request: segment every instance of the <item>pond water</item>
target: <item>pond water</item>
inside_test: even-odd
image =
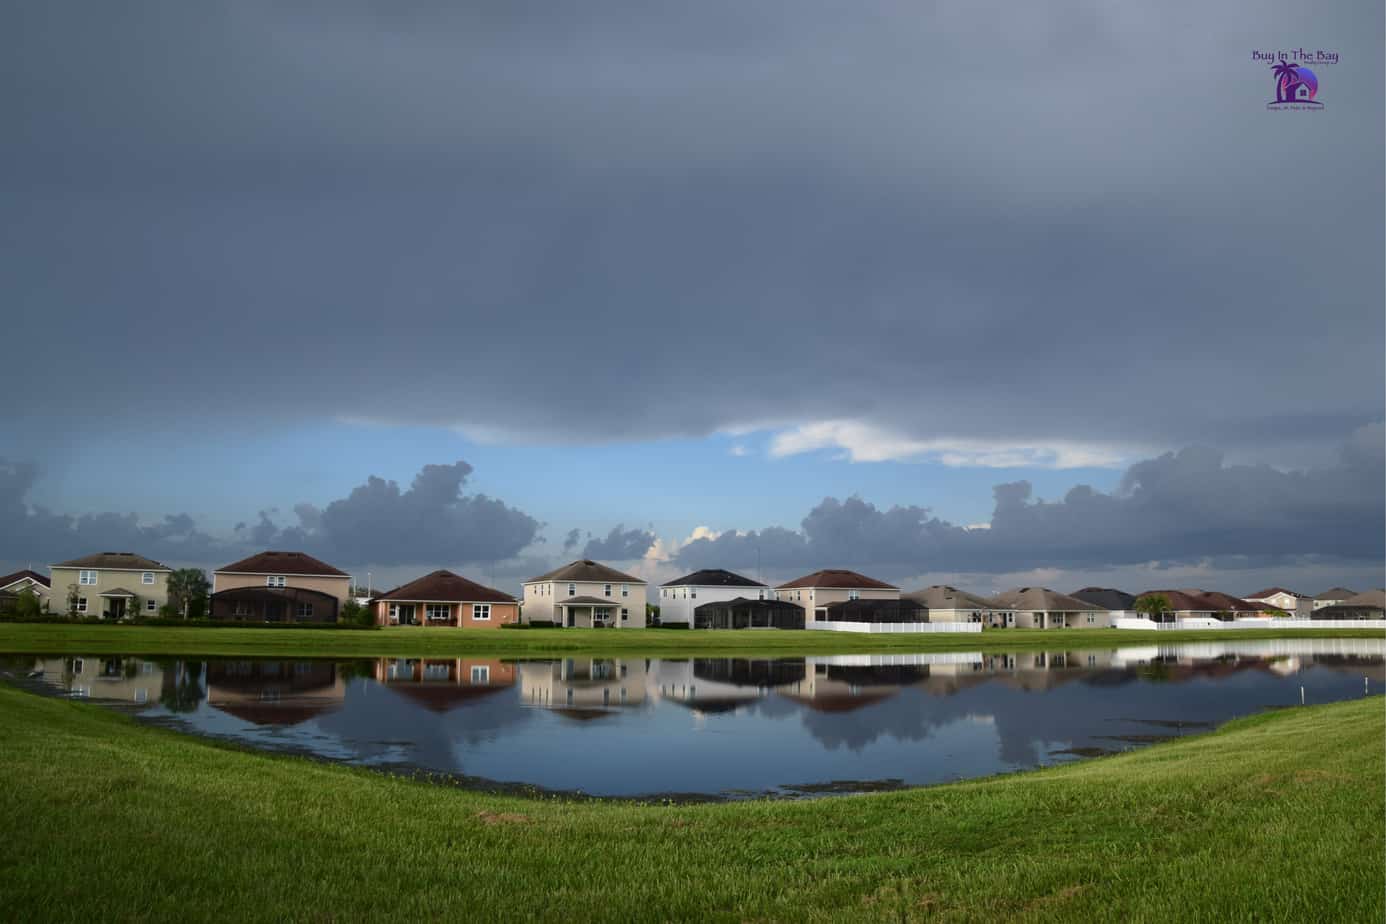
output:
[[[524,660],[467,657],[338,661],[186,658],[3,656],[0,667],[22,683],[58,695],[87,698],[190,733],[228,738],[258,748],[295,752],[389,770],[441,772],[471,785],[502,783],[604,796],[796,796],[920,785],[1053,764],[1205,730],[1234,717],[1301,702],[1323,703],[1381,692],[1386,676],[1386,639],[1294,639],[1145,646],[1086,651],[739,658],[576,658]]]

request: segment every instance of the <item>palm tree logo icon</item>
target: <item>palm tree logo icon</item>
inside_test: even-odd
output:
[[[1319,84],[1316,75],[1303,65],[1282,61],[1271,66],[1276,85],[1276,99],[1267,105],[1269,109],[1288,104],[1311,107],[1321,107],[1322,103],[1315,101]]]

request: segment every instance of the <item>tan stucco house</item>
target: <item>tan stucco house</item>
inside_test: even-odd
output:
[[[779,585],[775,589],[776,599],[793,603],[804,608],[807,621],[827,621],[827,606],[835,603],[859,600],[900,600],[900,588],[846,569],[824,569]]]
[[[646,624],[647,581],[591,560],[581,559],[524,582],[522,619],[525,623],[548,622],[564,627],[588,627],[643,628]]]
[[[51,607],[51,589],[50,578],[31,570],[26,569],[0,577],[0,597],[7,595],[17,596],[23,593],[32,593],[37,599],[41,610],[59,609],[62,607]]]
[[[496,628],[519,621],[519,605],[513,596],[470,580],[447,570],[438,570],[381,595],[373,601],[377,625],[451,626],[461,628]]]
[[[161,563],[130,552],[101,552],[50,566],[50,610],[57,612],[72,612],[79,616],[119,619],[137,615],[154,616],[168,601],[168,579],[173,570]]]
[[[265,551],[216,570],[213,574],[210,616],[214,619],[263,622],[297,621],[304,622],[335,622],[349,597],[351,580],[348,574],[303,552],[289,551]]]
[[[995,609],[990,616],[992,626],[1044,629],[1110,627],[1112,614],[1102,607],[1043,587],[1021,587],[1006,591],[993,598]]]

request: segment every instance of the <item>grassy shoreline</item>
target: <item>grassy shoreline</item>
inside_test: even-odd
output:
[[[373,632],[238,628],[208,628],[19,624],[0,624],[0,653],[326,657],[451,656],[486,654],[515,657],[575,654],[648,655],[794,655],[839,653],[976,651],[1073,650],[1186,642],[1284,638],[1384,638],[1380,630],[1249,629],[1241,630],[1146,632],[1110,629],[992,630],[977,634],[901,634],[875,635],[813,631],[723,631],[546,629],[515,631],[467,631],[445,628],[396,627]]]
[[[297,758],[247,752],[147,726],[91,705],[44,698],[0,685],[0,872],[9,911],[31,919],[170,918],[193,920],[359,920],[392,917],[569,920],[1213,920],[1381,920],[1386,732],[1381,698],[1274,712],[1234,722],[1213,733],[1069,766],[905,792],[809,802],[671,806],[531,800],[451,789]]]

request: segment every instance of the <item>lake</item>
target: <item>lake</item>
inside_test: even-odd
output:
[[[392,771],[443,774],[465,785],[515,784],[519,787],[620,797],[734,798],[755,795],[794,797],[922,785],[1055,764],[1199,732],[1267,708],[1335,701],[1381,692],[1386,676],[1386,639],[1289,639],[1136,646],[1088,651],[858,655],[764,658],[436,658],[339,661],[0,655],[0,666],[20,683],[55,695],[78,697],[133,713],[141,720],[267,750],[299,753]]]

